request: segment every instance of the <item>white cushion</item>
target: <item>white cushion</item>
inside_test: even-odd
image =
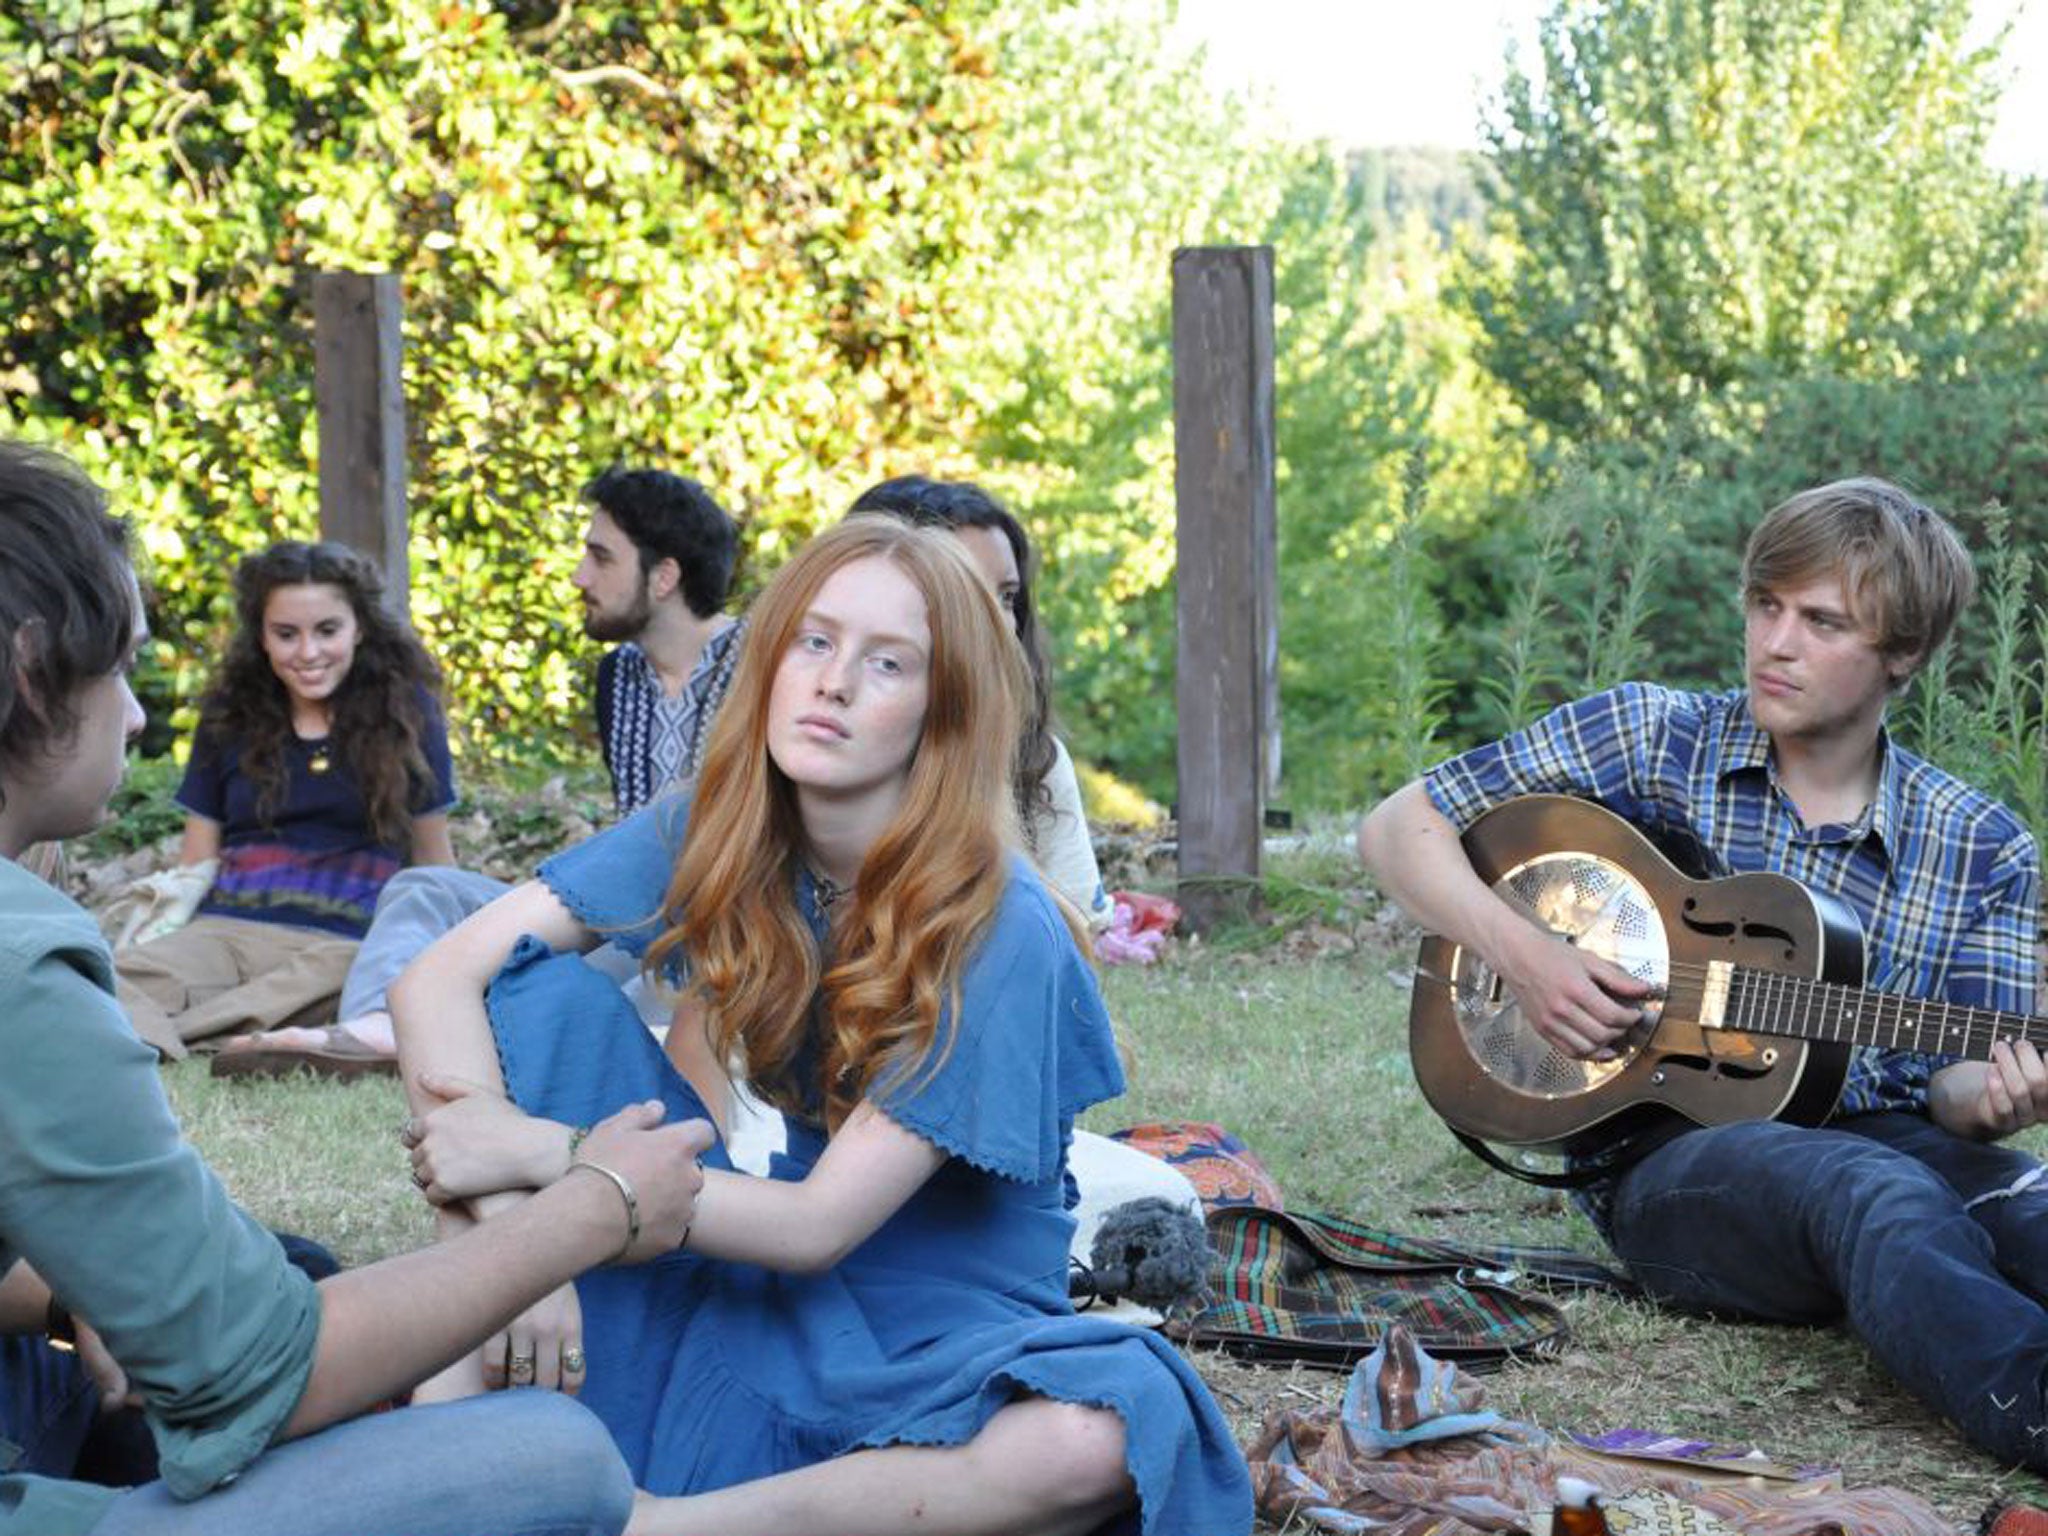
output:
[[[1119,1141],[1084,1130],[1074,1132],[1069,1161],[1080,1195],[1071,1254],[1087,1264],[1093,1239],[1106,1212],[1118,1206],[1149,1195],[1164,1198],[1201,1218],[1201,1202],[1191,1182],[1172,1165]],[[726,1145],[735,1165],[746,1172],[765,1176],[772,1154],[786,1146],[786,1129],[782,1118],[740,1085],[735,1091],[732,1123]],[[1098,1306],[1090,1311],[1142,1326],[1155,1326],[1163,1319],[1157,1311],[1124,1300],[1113,1307]]]

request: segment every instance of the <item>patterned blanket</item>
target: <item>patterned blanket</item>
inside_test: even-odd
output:
[[[1342,1536],[1548,1536],[1559,1476],[1579,1477],[1601,1490],[1603,1510],[1614,1536],[1958,1536],[1956,1529],[1916,1496],[1891,1488],[1845,1490],[1828,1476],[1797,1481],[1701,1480],[1665,1467],[1617,1463],[1485,1410],[1482,1389],[1455,1365],[1433,1358],[1398,1327],[1355,1369],[1341,1408],[1280,1412],[1270,1417],[1248,1451],[1259,1515],[1277,1528],[1292,1520]]]

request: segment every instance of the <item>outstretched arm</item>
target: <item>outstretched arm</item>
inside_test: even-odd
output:
[[[708,1170],[688,1245],[691,1251],[795,1273],[827,1270],[869,1237],[943,1165],[947,1154],[870,1103],[862,1103],[832,1137],[814,1167],[801,1182]],[[481,1093],[468,1083],[431,1077],[424,1081],[429,1092],[454,1102],[425,1121],[415,1156],[429,1199],[445,1201],[466,1197],[482,1186],[504,1189],[547,1183],[565,1169],[569,1157],[566,1127],[526,1115],[498,1095]]]
[[[1417,779],[1388,797],[1363,820],[1356,835],[1359,855],[1382,887],[1416,922],[1476,952],[1508,983],[1533,1028],[1561,1050],[1578,1057],[1595,1056],[1633,1026],[1654,989],[1611,963],[1559,941],[1498,895],[1475,873],[1455,827],[1431,802],[1424,781]]]

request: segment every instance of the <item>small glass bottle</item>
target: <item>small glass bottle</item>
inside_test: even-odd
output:
[[[1597,1486],[1579,1478],[1565,1476],[1558,1478],[1556,1488],[1557,1502],[1552,1511],[1551,1536],[1611,1536],[1610,1526],[1600,1508]]]

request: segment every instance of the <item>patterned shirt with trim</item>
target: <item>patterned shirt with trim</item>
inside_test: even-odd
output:
[[[1842,897],[1863,922],[1867,987],[1963,1005],[2030,1014],[2035,996],[2041,875],[2038,850],[2027,828],[2003,805],[1880,735],[1880,779],[1874,799],[1854,823],[1806,827],[1777,781],[1768,739],[1749,710],[1745,691],[1701,695],[1633,682],[1560,707],[1524,729],[1431,768],[1424,781],[1432,802],[1462,832],[1485,810],[1521,794],[1560,793],[1596,801],[1663,842],[1694,850],[1700,870],[1713,875],[1769,869]],[[1835,1114],[1842,1116],[1891,1108],[1926,1113],[1929,1076],[1952,1058],[1865,1048],[1855,1052]]]
[[[673,699],[666,694],[650,659],[637,643],[625,642],[601,658],[597,677],[596,704],[601,749],[613,784],[616,809],[622,816],[633,812],[672,782],[696,774],[709,729],[729,685],[740,651],[746,622],[739,619],[708,638],[685,685]]]

